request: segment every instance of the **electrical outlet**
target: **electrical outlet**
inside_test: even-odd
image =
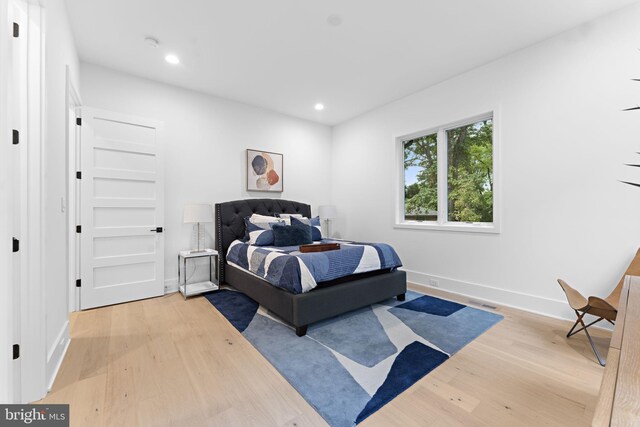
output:
[[[439,281],[434,279],[429,279],[429,286],[434,287],[439,287]]]

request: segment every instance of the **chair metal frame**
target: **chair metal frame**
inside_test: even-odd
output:
[[[588,314],[589,306],[587,306],[585,311],[581,315],[578,310],[574,310],[576,314],[577,319],[573,326],[567,334],[567,339],[574,335],[583,330],[584,330],[593,351],[598,361],[601,366],[605,366],[606,362],[607,361],[603,361],[601,357],[598,352],[594,342],[589,333],[587,328],[603,320],[606,320],[613,325],[616,324],[611,320],[600,317],[586,326],[583,319],[586,314]],[[581,328],[575,331],[574,330],[579,324],[583,326]]]

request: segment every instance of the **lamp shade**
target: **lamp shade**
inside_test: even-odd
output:
[[[334,205],[322,205],[324,206],[319,206],[318,211],[320,217],[324,219],[333,219],[337,217],[337,213],[336,208]]]
[[[184,223],[202,223],[213,222],[213,213],[212,206],[208,204],[190,204],[184,206]]]

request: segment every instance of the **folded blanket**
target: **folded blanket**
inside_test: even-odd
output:
[[[301,253],[297,246],[289,247],[256,246],[237,240],[232,243],[228,250],[226,258],[227,262],[244,269],[278,287],[295,294],[307,292],[315,288],[319,282],[328,281],[353,274],[368,272],[383,269],[394,269],[402,265],[397,253],[391,246],[381,243],[364,243],[330,239],[326,239],[317,243],[340,243],[342,249],[323,252]]]

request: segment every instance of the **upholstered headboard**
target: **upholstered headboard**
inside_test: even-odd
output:
[[[311,217],[311,209],[310,205],[298,202],[278,199],[246,199],[215,204],[215,225],[216,235],[215,248],[219,254],[219,262],[220,284],[225,281],[226,252],[233,241],[244,237],[245,229],[244,218],[252,215],[253,213],[270,216],[282,213],[301,214],[307,217]]]

